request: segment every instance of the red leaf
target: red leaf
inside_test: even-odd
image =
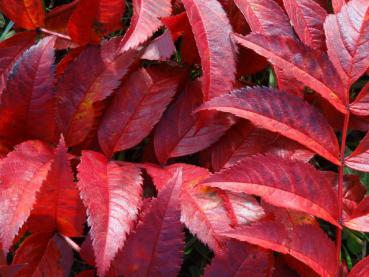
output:
[[[33,206],[36,200],[36,193],[40,188],[48,173],[53,155],[52,150],[46,145],[38,141],[28,141],[16,146],[14,151],[8,154],[6,158],[2,159],[0,163],[0,178],[1,182],[0,195],[0,201],[2,204],[0,207],[0,237],[4,252],[8,251],[11,244],[19,229],[28,217]]]
[[[54,8],[47,14],[45,24],[45,28],[59,33],[63,33],[65,34],[68,32],[67,27],[68,22],[76,7],[79,2],[79,0],[74,0],[73,2],[59,6]]]
[[[1,276],[6,277],[15,277],[20,275],[16,275],[26,266],[24,264],[18,265],[19,264],[15,265],[0,265],[0,272]]]
[[[295,37],[293,29],[286,14],[280,6],[273,0],[234,0],[235,3],[241,11],[245,17],[250,27],[253,32],[268,35],[277,35],[284,36]]]
[[[78,187],[81,192],[81,197],[87,209],[88,219],[88,223],[91,228],[92,243],[96,259],[97,268],[99,276],[103,276],[109,268],[111,262],[118,251],[123,245],[126,239],[127,234],[130,232],[137,217],[138,209],[141,204],[142,185],[142,180],[139,169],[130,165],[121,165],[116,162],[110,162],[101,154],[91,151],[84,151],[78,169]]]
[[[252,155],[263,153],[274,153],[282,157],[292,159],[300,160],[308,162],[314,154],[301,145],[283,137],[275,133],[270,132],[264,129],[260,129],[245,120],[243,120],[235,125],[215,144],[206,150],[203,154],[211,164],[211,168],[216,172],[225,167],[229,167],[241,160]]]
[[[350,272],[348,276],[349,277],[364,277],[369,275],[369,256],[368,256],[356,264]]]
[[[165,61],[169,60],[172,55],[176,52],[176,48],[174,44],[171,36],[169,32],[170,31],[165,31],[162,35],[153,40],[147,47],[144,53],[141,57],[141,59],[152,60]]]
[[[233,87],[236,70],[236,64],[235,51],[230,38],[232,28],[224,11],[220,3],[215,0],[182,0],[185,7],[189,22],[190,22],[200,56],[203,74],[202,92],[205,100],[228,93]]]
[[[181,220],[193,234],[197,236],[201,241],[209,246],[215,253],[219,255],[223,254],[225,247],[225,241],[220,237],[220,233],[224,232],[231,229],[231,225],[235,226],[245,224],[256,221],[264,216],[263,210],[255,199],[249,196],[244,194],[223,192],[212,188],[202,187],[197,186],[193,188],[188,188],[184,190],[181,197],[182,213]]]
[[[164,163],[171,157],[178,157],[195,153],[206,148],[216,141],[234,122],[230,117],[218,114],[209,114],[209,118],[204,119],[203,127],[198,130],[197,124],[198,120],[192,112],[201,104],[202,100],[201,89],[201,85],[199,81],[194,81],[188,83],[182,93],[176,98],[172,104],[164,114],[157,126],[154,136],[154,140],[155,152],[159,162]]]
[[[151,207],[144,216],[142,221],[135,230],[137,231],[129,237],[124,248],[118,255],[114,265],[119,275],[130,276],[176,276],[179,272],[182,261],[183,250],[184,246],[184,235],[180,221],[180,204],[179,197],[182,185],[182,171],[179,169],[159,193],[157,198],[152,201]]]
[[[365,0],[351,0],[348,4],[343,6],[339,13],[335,15],[329,15],[326,20],[324,26],[328,51],[328,55],[336,68],[342,79],[346,88],[348,88],[366,72],[369,66],[369,58],[367,54],[369,49],[369,34],[367,30],[369,27],[369,2]]]
[[[363,116],[368,116],[369,114],[369,83],[367,83],[361,90],[357,97],[356,97],[355,101],[350,104],[350,112],[351,112],[356,115]]]
[[[231,276],[238,277],[247,276],[260,277],[271,276],[271,272],[273,271],[273,257],[271,252],[251,245],[234,240],[230,240],[227,246],[226,254],[222,256],[216,256],[211,263],[211,265],[206,268],[204,276],[209,277],[215,276],[220,277],[227,277]]]
[[[56,235],[51,238],[43,233],[36,233],[27,238],[21,245],[14,256],[13,264],[18,264],[27,263],[26,267],[16,275],[20,277],[37,276],[51,276],[60,277],[68,275],[72,266],[73,260],[73,255],[72,251],[63,239]]]
[[[50,142],[54,142],[56,138],[55,103],[54,94],[54,76],[53,74],[54,52],[53,46],[56,38],[51,37],[47,37],[24,53],[22,57],[16,63],[9,77],[6,88],[2,95],[0,114],[1,121],[0,126],[0,132],[3,138],[10,140],[15,144],[23,140],[32,139],[42,139]]]
[[[44,25],[45,17],[45,13],[42,1],[40,0],[14,0],[10,2],[8,1],[0,1],[0,10],[17,25],[25,29],[35,29]]]
[[[165,67],[161,66],[147,70],[141,69],[131,74],[124,82],[116,93],[111,105],[107,110],[101,122],[98,132],[99,143],[106,155],[110,156],[115,152],[121,151],[133,147],[139,143],[150,133],[154,126],[159,120],[166,107],[172,99],[176,92],[179,81],[183,74],[183,72],[173,67]]]
[[[70,49],[70,50],[63,58],[58,64],[56,68],[56,73],[57,79],[60,79],[63,75],[68,66],[85,50],[85,47],[76,47],[78,48]]]
[[[120,51],[124,52],[130,49],[134,49],[135,48],[146,41],[155,32],[160,28],[162,24],[160,18],[168,16],[171,14],[171,0],[132,0],[133,10],[133,14],[130,25],[121,42],[121,47]]]
[[[101,109],[95,106],[114,92],[112,91],[119,86],[120,81],[136,58],[136,52],[132,51],[122,54],[118,54],[118,50],[119,38],[115,38],[103,44],[101,47],[93,46],[87,47],[67,69],[64,75],[59,81],[57,87],[59,122],[60,127],[65,137],[68,146],[73,146],[82,142],[88,137],[89,133],[97,128],[97,121],[101,114]]]
[[[121,21],[124,14],[126,5],[125,0],[100,0],[99,6],[96,19],[95,25],[95,29],[102,35],[106,35],[122,28],[122,24]]]
[[[276,36],[267,37],[259,34],[252,34],[245,36],[235,34],[233,37],[235,41],[246,47],[251,49],[267,58],[274,65],[283,69],[284,73],[289,74],[307,86],[313,89],[332,104],[336,109],[343,113],[347,113],[345,104],[348,100],[348,96],[345,91],[341,80],[333,66],[326,55],[322,52],[318,50],[314,50],[288,37]]]
[[[281,223],[278,218],[272,221],[264,221],[230,231],[224,234],[228,237],[234,238],[243,241],[282,253],[290,255],[309,266],[316,272],[322,276],[336,276],[337,264],[334,244],[322,230],[318,226],[304,223],[290,223],[291,226]]]
[[[365,197],[354,210],[350,216],[350,217],[345,220],[344,225],[349,228],[355,230],[363,232],[369,232],[369,197]]]
[[[268,155],[264,156],[255,156],[244,159],[231,167],[213,175],[209,178],[203,181],[202,184],[235,192],[240,193],[254,194],[261,197],[266,201],[274,205],[306,212],[310,214],[324,219],[333,224],[340,226],[337,222],[338,216],[338,209],[337,200],[331,184],[326,180],[324,175],[308,164],[298,161],[287,160],[273,155]]]
[[[36,36],[35,32],[21,32],[0,43],[0,54],[1,58],[0,69],[0,96],[5,88],[7,79],[12,67],[17,59],[21,56],[23,52],[33,44]]]
[[[283,0],[285,8],[291,20],[295,30],[299,37],[306,45],[311,47],[315,49],[325,50],[325,38],[323,26],[327,14],[326,10],[322,7],[314,0]]]
[[[345,165],[353,169],[366,172],[369,172],[369,134],[368,132],[354,151],[353,151],[349,157],[346,157],[345,161]]]
[[[255,87],[253,88],[247,88],[235,91],[231,94],[216,98],[204,104],[199,110],[216,110],[231,113],[237,116],[247,119],[256,124],[271,131],[280,133],[280,134],[298,142],[336,164],[340,164],[337,138],[329,125],[321,114],[311,106],[298,97],[275,90],[261,87]]]
[[[35,206],[32,211],[30,219],[28,223],[30,230],[34,233],[40,230],[50,233],[57,232],[66,236],[75,237],[83,235],[83,225],[85,221],[85,213],[80,199],[78,190],[73,180],[74,179],[68,158],[67,150],[63,139],[61,139],[58,146],[55,151],[55,158],[45,181],[42,186],[40,191],[37,196],[37,200]]]
[[[75,9],[68,22],[68,30],[69,34],[74,41],[81,45],[84,45],[90,42],[94,43],[98,43],[100,39],[97,33],[93,30],[93,26],[96,16],[98,12],[100,0],[80,0],[77,5]]]

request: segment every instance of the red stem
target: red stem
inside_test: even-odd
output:
[[[347,109],[347,114],[344,115],[344,121],[342,130],[342,134],[340,152],[340,157],[341,163],[339,167],[338,178],[338,194],[337,192],[338,209],[339,223],[342,223],[343,203],[343,194],[344,172],[344,165],[345,153],[346,141],[349,123],[349,118],[350,114],[348,110]],[[336,253],[338,262],[340,263],[340,255],[342,239],[342,228],[337,228],[336,237]]]
[[[71,37],[70,37],[66,35],[62,34],[52,31],[49,30],[44,28],[41,28],[38,30],[45,34],[52,35],[53,35],[59,38],[71,41],[72,40]]]

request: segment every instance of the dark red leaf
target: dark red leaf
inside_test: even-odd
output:
[[[335,15],[329,15],[324,25],[329,58],[333,63],[341,77],[344,83],[345,88],[348,88],[366,72],[369,66],[369,58],[367,54],[369,49],[369,34],[367,30],[369,26],[369,2],[365,0],[351,0],[348,4],[343,6],[339,13]]]
[[[56,112],[55,108],[53,62],[54,63],[54,47],[55,37],[48,37],[43,39],[36,45],[27,50],[23,55],[16,63],[9,77],[6,88],[2,95],[0,110],[0,116],[1,120],[0,127],[0,135],[11,143],[15,144],[28,139],[42,139],[51,142],[55,142],[56,138],[56,122],[55,118]]]
[[[369,172],[369,133],[367,133],[355,150],[352,152],[350,156],[345,159],[345,165],[349,167],[360,171]]]
[[[179,81],[183,75],[183,71],[177,69],[179,68],[161,66],[147,70],[143,69],[133,73],[123,83],[116,93],[111,105],[107,110],[101,122],[98,132],[99,143],[106,155],[110,156],[115,152],[121,151],[132,147],[141,142],[151,131],[162,115],[167,105],[169,104],[176,92]]]
[[[54,8],[47,14],[45,22],[45,27],[49,30],[55,31],[55,32],[67,34],[68,30],[68,25],[67,27],[68,22],[76,7],[79,2],[79,0],[74,0],[73,2],[59,6]]]
[[[75,237],[83,235],[83,225],[85,221],[85,214],[76,184],[73,181],[74,178],[68,158],[67,150],[63,139],[61,139],[58,146],[55,151],[55,157],[46,179],[37,195],[37,201],[32,211],[28,226],[33,233],[35,233],[40,230],[50,233],[57,232],[66,236]]]
[[[160,18],[169,16],[171,13],[171,0],[132,0],[133,10],[133,14],[130,25],[121,42],[121,47],[120,51],[124,52],[135,48],[146,41],[150,36],[160,28],[162,24]]]
[[[122,78],[127,72],[129,68],[136,58],[136,51],[130,51],[123,54],[118,54],[119,42],[119,38],[114,38],[99,47],[95,46],[87,47],[67,69],[64,75],[59,81],[57,86],[58,108],[58,115],[60,128],[64,135],[68,146],[73,146],[82,142],[88,137],[89,133],[97,128],[97,121],[101,114],[101,108],[95,106],[112,94],[114,89],[118,87]]]
[[[314,0],[283,0],[285,8],[287,12],[295,30],[301,40],[307,45],[315,49],[325,50],[325,36],[323,26],[327,14],[326,10],[322,7]]]
[[[63,239],[57,235],[50,237],[49,235],[42,233],[36,233],[27,238],[21,245],[14,256],[13,264],[18,264],[27,263],[26,267],[16,275],[20,277],[39,276],[49,276],[62,277],[68,275],[72,266],[73,260],[73,254],[71,249]]]
[[[227,246],[227,250],[226,255],[220,256],[216,256],[209,266],[205,270],[204,277],[211,277],[215,276],[220,277],[230,277],[228,276],[239,277],[246,276],[261,277],[270,276],[272,271],[274,270],[273,265],[273,257],[271,252],[251,245],[234,240],[230,240]]]
[[[216,110],[231,113],[237,116],[247,119],[256,124],[271,131],[279,133],[305,146],[336,164],[340,164],[338,157],[339,155],[337,139],[332,129],[321,114],[314,108],[298,97],[275,90],[261,87],[256,87],[252,88],[246,88],[235,91],[231,94],[216,98],[204,104],[199,110]]]
[[[360,261],[360,262],[355,265],[349,274],[348,277],[364,277],[369,275],[369,256]]]
[[[189,82],[179,96],[175,100],[164,114],[155,131],[154,140],[155,152],[159,162],[164,163],[171,157],[178,157],[195,153],[206,148],[216,141],[234,122],[230,117],[219,114],[210,114],[204,121],[202,127],[198,130],[197,124],[198,120],[192,112],[201,105],[202,101],[201,88],[201,83],[197,80],[194,81]]]
[[[271,36],[269,37],[257,34],[252,34],[245,36],[235,34],[233,37],[235,41],[246,47],[251,49],[267,58],[274,65],[283,69],[284,73],[288,74],[314,90],[327,100],[338,110],[343,113],[347,113],[347,109],[345,105],[348,101],[348,96],[340,78],[338,74],[325,53],[318,50],[314,50],[291,38],[280,36]]]
[[[220,3],[215,0],[182,0],[194,35],[198,50],[200,55],[203,75],[202,92],[205,100],[228,93],[232,89],[235,79],[236,67],[235,50],[230,39],[230,35],[232,32],[232,28],[226,15]]]
[[[337,221],[338,217],[338,209],[337,200],[332,185],[326,180],[324,175],[308,164],[298,161],[287,160],[273,155],[259,155],[244,159],[231,167],[213,175],[209,178],[203,181],[202,184],[235,192],[240,193],[254,194],[261,197],[266,201],[274,205],[305,212],[324,219],[333,224],[338,225]]]
[[[53,152],[51,148],[39,141],[28,141],[16,146],[14,151],[8,154],[7,157],[0,161],[0,178],[1,182],[0,195],[0,201],[2,204],[0,207],[0,237],[4,252],[7,252],[20,228],[27,219],[36,200],[36,193],[40,188],[43,182],[46,178],[50,167],[53,156]]]
[[[35,29],[44,25],[45,17],[45,11],[43,6],[43,2],[40,0],[14,0],[10,2],[8,1],[0,1],[0,11],[13,21],[14,21],[16,25],[25,29]]]
[[[141,204],[142,185],[142,180],[139,169],[131,165],[122,165],[116,162],[108,162],[104,155],[91,151],[84,151],[82,155],[81,162],[78,168],[78,187],[81,193],[81,197],[87,209],[88,219],[88,223],[91,228],[92,245],[95,253],[98,275],[103,276],[108,271],[111,262],[118,251],[125,242],[127,235],[131,230],[137,217],[138,210]]]
[[[176,276],[179,272],[183,253],[184,243],[184,236],[182,224],[180,222],[180,203],[179,198],[182,185],[182,171],[179,169],[159,193],[157,198],[152,201],[150,209],[145,214],[135,233],[129,237],[125,246],[118,256],[114,263],[115,269],[120,275],[129,276],[166,276]]]
[[[34,32],[21,32],[4,41],[0,42],[0,54],[1,58],[0,67],[0,96],[5,88],[7,79],[12,67],[17,59],[21,56],[23,52],[33,44],[35,39],[36,33]]]

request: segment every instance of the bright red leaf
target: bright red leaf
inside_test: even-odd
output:
[[[29,30],[35,29],[44,25],[45,17],[45,12],[42,0],[14,0],[10,2],[8,1],[0,1],[0,11],[13,21],[14,21],[16,25],[25,29],[31,29]]]
[[[58,146],[55,150],[55,157],[46,179],[37,195],[37,201],[32,211],[28,226],[32,232],[37,232],[41,228],[43,232],[50,233],[57,232],[66,236],[75,237],[83,235],[83,225],[85,221],[85,214],[76,184],[73,182],[74,178],[64,141],[65,140],[61,139]]]
[[[349,274],[348,277],[363,277],[368,276],[369,272],[369,257],[363,258],[360,262],[355,265]]]
[[[137,227],[136,232],[129,237],[125,246],[122,251],[118,256],[114,264],[116,270],[120,275],[131,276],[176,276],[179,272],[183,253],[184,241],[184,236],[182,224],[180,222],[180,203],[179,198],[182,185],[182,171],[179,169],[168,182],[159,193],[157,198],[152,201],[150,210],[145,213],[141,222]]]
[[[351,112],[356,115],[361,116],[368,116],[369,114],[369,83],[367,83],[361,90],[360,92],[355,99],[350,105],[350,112]]]
[[[1,182],[0,195],[0,227],[0,237],[2,245],[4,251],[7,252],[20,228],[27,219],[36,200],[36,193],[40,188],[47,176],[53,157],[53,152],[51,148],[39,141],[28,141],[16,146],[15,150],[7,155],[8,156],[0,161],[0,178]]]
[[[369,172],[369,134],[368,132],[354,151],[353,151],[349,157],[346,157],[345,161],[345,165],[349,167],[360,171]]]
[[[366,31],[369,27],[369,2],[365,0],[351,0],[348,4],[343,6],[338,14],[328,16],[324,25],[327,41],[328,55],[336,68],[342,79],[346,88],[348,88],[366,72],[369,67],[369,58],[367,54],[369,47],[369,33]]]
[[[255,87],[253,88],[247,88],[235,91],[231,94],[216,98],[204,104],[199,110],[216,110],[231,113],[235,115],[249,120],[268,130],[280,133],[280,134],[298,142],[336,164],[340,164],[338,157],[338,143],[335,134],[323,116],[316,110],[298,97],[275,90],[261,87]]]
[[[133,14],[130,25],[123,38],[120,44],[121,46],[120,52],[124,52],[136,48],[141,44],[145,42],[150,36],[160,28],[162,24],[160,18],[169,16],[171,13],[171,0],[132,0],[133,10]]]
[[[191,24],[192,30],[201,59],[202,70],[203,74],[202,91],[205,100],[228,93],[233,87],[236,69],[235,50],[230,39],[230,35],[232,32],[232,28],[226,15],[220,3],[216,0],[182,0],[183,4],[186,10],[189,22]],[[213,20],[214,17],[218,20]]]
[[[131,230],[137,217],[138,210],[141,204],[142,185],[142,180],[139,169],[131,165],[122,165],[116,162],[109,162],[102,154],[91,151],[84,151],[82,155],[81,162],[78,168],[78,187],[81,193],[81,197],[87,209],[88,219],[88,223],[91,228],[92,243],[96,259],[96,263],[99,276],[103,276],[108,271],[111,262],[118,251],[123,245],[127,235]]]
[[[345,220],[344,225],[349,228],[355,230],[363,232],[369,232],[369,197],[365,197],[353,211],[349,217]]]

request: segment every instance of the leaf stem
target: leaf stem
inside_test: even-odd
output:
[[[72,40],[71,37],[68,36],[60,33],[54,32],[44,28],[39,28],[39,31],[45,34],[52,35],[53,35],[59,38],[71,41]]]
[[[344,120],[342,130],[342,134],[340,152],[340,157],[341,163],[339,167],[337,198],[338,204],[338,209],[339,223],[342,223],[343,205],[343,194],[344,172],[344,168],[345,152],[347,135],[349,123],[349,117],[350,115],[349,110],[344,116]],[[342,240],[342,228],[337,228],[336,237],[336,253],[338,262],[340,265],[340,256]]]

